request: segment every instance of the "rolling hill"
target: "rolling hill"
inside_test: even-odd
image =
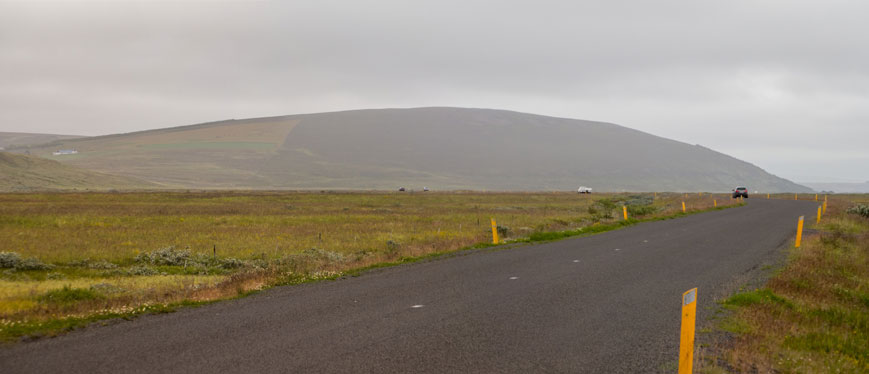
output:
[[[61,140],[30,148],[31,153],[50,158],[52,150],[74,147],[80,154],[53,157],[60,162],[94,170],[138,178],[178,188],[333,189],[391,189],[401,186],[412,188],[512,190],[571,190],[582,184],[603,191],[729,191],[734,185],[747,185],[752,190],[805,192],[808,188],[770,174],[753,165],[703,147],[662,138],[614,124],[543,116],[502,110],[435,107],[430,108],[361,110],[224,121],[115,135]]]
[[[76,189],[83,190],[131,189],[140,188],[156,188],[155,184],[127,177],[116,176],[82,169],[55,161],[37,157],[4,152],[0,152],[0,191],[31,191],[64,190]]]
[[[0,149],[22,147],[38,144],[46,143],[58,140],[80,138],[82,136],[70,135],[45,134],[10,132],[0,132]]]

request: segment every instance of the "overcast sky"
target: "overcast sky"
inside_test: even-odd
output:
[[[296,0],[268,2],[76,2],[0,2],[0,131],[96,135],[191,124],[215,120],[365,108],[436,106],[483,107],[610,122],[724,152],[794,181],[869,181],[869,1],[718,1],[504,1],[358,1]]]

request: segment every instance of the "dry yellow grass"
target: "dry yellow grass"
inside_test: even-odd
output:
[[[497,218],[498,224],[511,228],[512,235],[557,229],[575,228],[589,223],[588,208],[596,199],[614,196],[555,193],[264,193],[238,193],[8,194],[0,196],[0,251],[13,251],[49,262],[62,263],[88,258],[121,262],[129,260],[137,254],[169,246],[210,254],[216,245],[218,255],[245,258],[263,257],[273,258],[315,247],[346,254],[364,251],[383,252],[389,240],[400,243],[410,256],[461,247],[487,240],[489,233],[489,217]],[[665,213],[679,211],[680,194],[662,195],[658,203]],[[705,208],[712,206],[712,197],[690,194],[686,198],[690,209]],[[719,204],[731,202],[718,194]]]

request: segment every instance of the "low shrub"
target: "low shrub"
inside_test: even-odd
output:
[[[633,195],[628,198],[624,203],[625,205],[629,206],[643,206],[652,205],[654,201],[653,195]]]
[[[239,259],[233,258],[224,258],[219,260],[218,261],[218,267],[225,269],[235,269],[245,267],[249,264],[247,262]]]
[[[67,265],[74,267],[79,267],[93,269],[103,270],[107,270],[114,269],[118,267],[116,264],[103,260],[94,261],[87,258],[82,260],[71,262]]]
[[[869,218],[869,206],[863,204],[859,204],[849,208],[846,213],[859,215],[866,218]]]
[[[654,206],[648,205],[628,205],[627,210],[630,216],[642,216],[652,214],[658,212],[659,208]]]
[[[199,267],[202,272],[209,268],[235,269],[252,266],[253,262],[234,258],[219,258],[202,254],[192,254],[189,249],[177,250],[171,246],[154,251],[140,254],[135,257],[136,262],[144,264],[162,266],[170,266]],[[149,271],[140,269],[140,273]]]
[[[387,253],[391,255],[397,255],[402,245],[398,242],[393,240],[387,240],[386,245],[387,249]]]
[[[57,304],[67,304],[85,300],[94,300],[104,298],[101,294],[93,290],[80,288],[72,288],[69,286],[65,286],[62,288],[49,291],[39,297],[39,301]]]
[[[594,203],[604,211],[609,212],[617,208],[618,204],[614,201],[610,199],[601,199],[597,201]]]
[[[321,249],[317,248],[309,248],[311,249],[304,250],[301,255],[315,259],[325,260],[329,262],[343,262],[346,260],[344,255],[340,253],[335,252]]]
[[[161,274],[160,272],[152,268],[145,266],[135,266],[126,271],[127,275],[140,276],[148,276]]]
[[[20,263],[22,259],[18,253],[14,252],[0,252],[0,268],[15,268],[16,265]]]
[[[0,268],[20,270],[49,270],[54,268],[54,265],[46,264],[34,258],[22,258],[17,252],[0,252]]]
[[[23,260],[15,266],[15,269],[20,270],[49,270],[54,269],[54,265],[46,264],[34,258],[28,258]]]
[[[589,206],[588,211],[591,216],[591,220],[595,222],[603,220],[612,218],[612,213],[618,206],[616,203],[609,199],[602,199],[597,201],[593,205]]]
[[[191,262],[191,253],[188,249],[182,250],[176,250],[173,245],[168,247],[150,252],[140,254],[135,257],[135,261],[141,263],[146,263],[154,265],[184,266]]]

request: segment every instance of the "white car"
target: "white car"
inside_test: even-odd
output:
[[[577,192],[581,194],[586,193],[584,194],[589,194],[592,192],[592,188],[587,187],[583,186],[580,186],[577,191]]]

